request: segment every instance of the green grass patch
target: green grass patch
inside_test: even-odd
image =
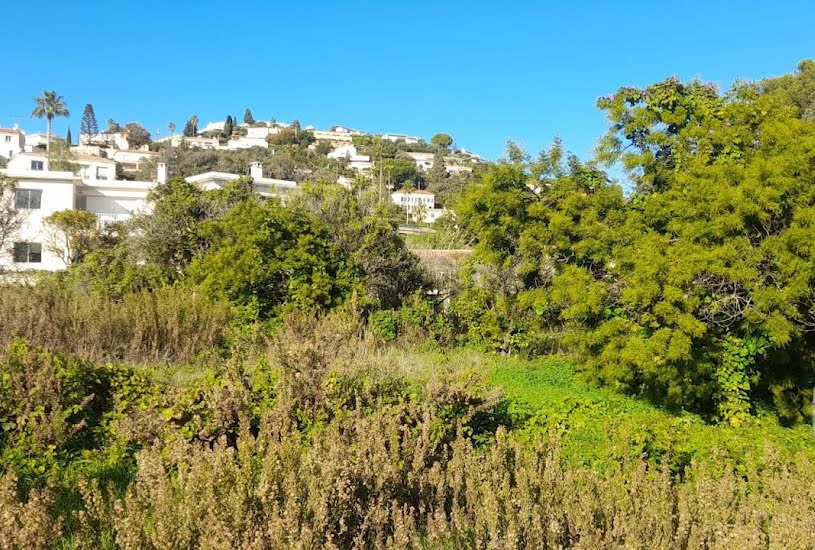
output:
[[[800,452],[815,457],[815,437],[808,425],[789,428],[779,425],[773,416],[759,414],[749,426],[739,428],[707,422],[704,418],[691,412],[665,410],[646,400],[621,394],[587,383],[580,378],[569,361],[562,358],[546,358],[533,361],[500,357],[487,360],[489,383],[500,386],[510,400],[512,413],[519,419],[518,436],[527,437],[543,432],[558,436],[563,441],[563,455],[566,460],[599,469],[612,467],[620,462],[644,456],[655,463],[666,461],[674,472],[681,474],[692,461],[704,462],[717,469],[732,468],[739,471],[752,467],[762,467],[774,459],[784,460]]]

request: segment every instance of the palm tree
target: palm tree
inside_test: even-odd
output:
[[[420,202],[415,205],[412,210],[412,215],[413,219],[418,225],[423,223],[428,211],[427,205]]]
[[[174,122],[169,122],[167,127],[171,137],[175,135],[174,134],[176,130],[176,126]]]
[[[47,153],[50,154],[50,147],[52,126],[52,122],[55,117],[68,117],[70,114],[68,110],[63,97],[59,95],[54,91],[49,91],[45,90],[42,95],[34,98],[36,106],[32,113],[32,117],[39,118],[47,118]]]

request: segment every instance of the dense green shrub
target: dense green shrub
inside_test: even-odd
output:
[[[397,313],[391,310],[379,310],[374,312],[369,316],[368,323],[369,329],[373,335],[381,339],[385,342],[391,342],[395,340],[397,336],[398,324],[398,320]]]
[[[790,96],[740,84],[722,96],[714,85],[670,79],[642,88],[625,87],[597,101],[611,125],[599,148],[599,160],[620,163],[636,186],[629,198],[594,165],[566,155],[559,142],[532,161],[516,148],[510,148],[508,160],[491,169],[481,182],[470,187],[458,205],[458,220],[477,241],[473,266],[453,311],[466,338],[503,351],[533,349],[545,329],[563,328],[566,343],[579,353],[584,370],[596,381],[673,404],[714,412],[735,426],[748,422],[758,402],[770,398],[780,416],[793,423],[808,417],[815,376],[812,331],[815,306],[812,247],[815,200],[815,129],[790,102]]]

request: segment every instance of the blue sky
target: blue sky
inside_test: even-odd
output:
[[[43,130],[46,124],[29,118],[33,96],[48,88],[65,96],[73,117],[55,123],[55,132],[63,136],[69,124],[77,135],[83,105],[92,102],[101,126],[110,116],[120,122],[138,121],[164,136],[169,120],[181,127],[190,114],[197,114],[204,123],[231,114],[241,117],[248,105],[257,119],[298,120],[322,128],[337,123],[376,132],[392,131],[425,136],[445,130],[462,146],[491,158],[499,158],[509,137],[535,152],[558,134],[572,152],[587,155],[606,126],[603,116],[594,107],[595,99],[623,85],[642,85],[673,75],[686,79],[700,77],[726,86],[740,78],[753,79],[792,71],[800,59],[815,56],[815,39],[811,33],[815,2],[487,2],[346,2],[177,1],[15,2],[4,7],[0,26],[5,43],[14,45],[0,65],[0,126],[18,123],[29,131]]]

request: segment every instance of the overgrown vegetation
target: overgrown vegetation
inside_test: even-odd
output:
[[[811,219],[815,205],[815,128],[785,91],[813,78],[805,63],[800,73],[771,86],[739,85],[722,95],[712,85],[671,79],[641,89],[625,88],[598,101],[612,125],[599,150],[599,160],[621,163],[636,186],[628,196],[595,165],[566,155],[558,142],[532,162],[516,149],[463,197],[457,212],[462,224],[478,242],[469,285],[456,308],[468,312],[463,319],[469,332],[506,351],[535,348],[546,328],[563,327],[565,343],[579,352],[582,369],[599,382],[678,405],[705,409],[736,426],[748,423],[757,402],[768,398],[787,423],[809,418],[814,374],[812,331],[815,313]]]
[[[256,197],[247,178],[206,192],[176,176],[149,196],[151,212],[122,225],[97,226],[87,216],[59,214],[48,221],[69,269],[0,288],[0,548],[618,548],[807,548],[815,525],[815,439],[806,425],[813,382],[813,214],[815,210],[815,131],[809,115],[813,73],[806,61],[797,74],[719,93],[712,85],[670,79],[641,89],[625,88],[597,102],[611,120],[596,159],[580,161],[557,143],[534,159],[511,143],[506,157],[472,182],[457,178],[445,200],[456,207],[430,234],[401,238],[396,231],[401,215],[382,193],[379,180],[359,178],[350,190],[314,177],[284,201]],[[356,139],[393,184],[412,185],[425,176],[408,167],[397,143]],[[460,253],[461,272],[427,273],[411,250],[426,256]],[[204,162],[216,168],[235,159],[181,149],[175,174]],[[277,139],[276,147],[307,156],[309,136],[295,127]],[[619,163],[635,185],[627,191],[609,179],[601,162]],[[439,134],[429,146],[441,158],[453,138]],[[438,162],[428,178],[451,184]],[[9,203],[5,227],[20,223]],[[195,134],[195,116],[184,132]]]

